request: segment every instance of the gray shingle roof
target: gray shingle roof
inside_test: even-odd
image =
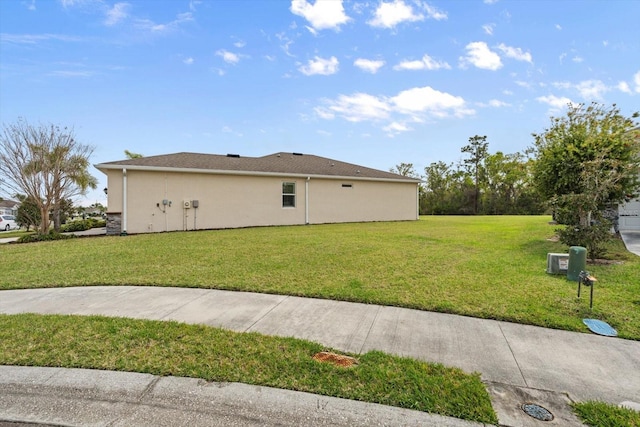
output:
[[[181,152],[179,153],[138,158],[104,163],[95,165],[97,169],[118,169],[123,168],[153,170],[169,170],[173,169],[214,172],[228,172],[254,174],[277,174],[303,176],[351,177],[356,179],[397,180],[419,182],[419,180],[392,173],[313,155],[281,152],[261,157],[245,157],[234,155],[218,155]]]

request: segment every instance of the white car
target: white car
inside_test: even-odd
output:
[[[15,220],[15,217],[12,215],[0,215],[0,231],[8,231],[12,229],[18,229],[19,227]]]

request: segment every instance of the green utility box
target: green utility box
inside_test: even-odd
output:
[[[580,272],[586,270],[586,261],[587,249],[583,247],[577,246],[572,246],[569,250],[569,258],[567,275],[567,279],[573,281],[578,281]]]

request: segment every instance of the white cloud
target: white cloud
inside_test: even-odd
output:
[[[632,91],[628,83],[624,81],[620,81],[617,86],[617,89],[624,93],[631,94],[632,92]]]
[[[61,70],[50,72],[49,75],[52,76],[68,78],[85,78],[93,76],[94,74],[96,74],[91,71],[81,71]]]
[[[427,12],[427,16],[432,19],[439,20],[446,20],[448,17],[446,12],[441,11],[435,7],[430,5],[426,2],[422,2],[421,4],[424,10]],[[420,4],[418,1],[417,4]]]
[[[562,26],[558,24],[555,24],[555,28],[559,31],[563,30],[562,29]]]
[[[433,59],[429,55],[425,54],[421,60],[409,61],[403,61],[397,65],[393,67],[395,71],[396,70],[436,70],[444,68],[445,69],[451,69],[451,66],[447,63],[442,61],[438,61]]]
[[[339,67],[339,63],[338,59],[334,56],[328,59],[321,58],[316,56],[314,60],[309,60],[306,66],[299,66],[299,71],[308,76],[313,75],[331,75],[337,73]]]
[[[316,108],[316,113],[319,113],[321,118],[333,118],[336,114],[342,116],[345,120],[353,122],[358,122],[370,120],[376,121],[377,120],[386,119],[389,115],[391,108],[385,100],[368,94],[361,93],[357,93],[351,96],[340,95],[337,100],[332,101],[328,101],[328,107],[320,108]]]
[[[82,6],[100,3],[100,0],[59,0],[62,5],[64,8]]]
[[[497,3],[500,0],[484,0],[483,2],[486,4],[491,4],[489,5]]]
[[[240,56],[237,54],[221,49],[216,52],[216,55],[221,57],[224,61],[230,64],[237,64],[240,60]]]
[[[550,95],[548,96],[544,96],[536,98],[536,100],[542,103],[549,105],[553,110],[558,110],[562,109],[566,107],[570,104],[574,104],[569,98],[563,97],[558,97],[554,95]]]
[[[404,0],[395,0],[389,3],[381,2],[376,9],[374,18],[367,22],[370,26],[382,28],[392,28],[403,22],[412,22],[424,20],[424,16],[419,13],[414,13],[413,8],[402,1]]]
[[[601,100],[603,94],[609,90],[609,89],[602,81],[598,80],[586,80],[588,81],[583,81],[577,84],[576,88],[580,94],[584,99],[589,101],[594,100]]]
[[[506,89],[502,91],[503,94],[509,96],[513,95],[514,93],[510,90]]]
[[[330,110],[326,108],[322,107],[316,107],[314,110],[317,115],[321,118],[326,120],[330,120],[335,118],[335,114]]]
[[[112,26],[122,21],[128,17],[128,9],[132,6],[128,3],[121,2],[123,3],[118,3],[114,4],[112,8],[108,9],[105,14],[106,14],[106,18],[104,22],[108,26]]]
[[[489,23],[491,24],[486,24],[482,26],[482,27],[486,34],[491,35],[493,35],[494,27],[495,29],[495,24],[493,23]]]
[[[511,104],[495,99],[493,99],[489,101],[488,105],[491,107],[497,108],[502,107],[506,107],[511,106]]]
[[[498,47],[498,48],[505,56],[520,61],[524,61],[532,64],[532,55],[528,52],[523,52],[521,48],[518,48],[507,46],[502,42]]]
[[[404,114],[425,113],[429,113],[440,117],[445,116],[450,110],[454,115],[467,114],[467,110],[465,106],[465,102],[463,98],[446,93],[438,91],[428,86],[424,87],[418,87],[403,91],[390,99],[396,110]]]
[[[406,132],[411,130],[413,130],[406,125],[406,124],[395,121],[384,127],[383,126],[383,130],[390,136],[393,136],[402,132]]]
[[[491,70],[494,71],[502,67],[500,56],[496,53],[490,50],[485,42],[473,42],[468,44],[465,48],[467,51],[467,56],[459,58],[461,67],[465,67],[469,64],[471,64],[478,68]]]
[[[572,58],[572,60],[573,62],[580,63],[584,61],[585,60],[581,57],[577,55]]]
[[[183,60],[183,63],[187,65],[192,65],[194,63],[194,59],[192,57],[188,57]]]
[[[192,13],[186,12],[177,15],[175,20],[169,22],[165,24],[158,24],[148,19],[138,19],[136,22],[136,27],[142,30],[147,31],[154,33],[164,33],[173,31],[177,29],[181,25],[187,22],[190,22],[194,20]]]
[[[605,93],[612,89],[599,80],[586,80],[576,84],[564,81],[565,82],[553,82],[552,86],[559,89],[566,90],[572,90],[577,91],[582,98],[588,101],[601,100],[604,94]],[[620,84],[616,87],[620,88]]]
[[[413,130],[406,123],[423,123],[428,119],[454,117],[463,117],[475,114],[474,110],[469,108],[463,98],[439,91],[427,86],[413,88],[403,91],[392,97],[379,96],[363,93],[357,93],[350,95],[341,95],[336,99],[331,100],[327,99],[323,100],[321,105],[314,109],[318,118],[329,120],[338,117],[351,122],[361,122],[368,121],[376,123],[385,122],[382,128],[389,136]]]
[[[244,48],[242,47],[246,46],[246,42],[241,40],[234,42],[234,46],[237,48]]]
[[[361,58],[359,58],[354,61],[354,66],[355,66],[366,72],[373,74],[377,73],[380,68],[384,66],[385,61],[381,60],[372,60]]]
[[[27,34],[17,35],[4,33],[0,33],[0,41],[3,42],[18,44],[36,44],[42,41],[48,41],[50,40],[66,42],[79,42],[84,40],[78,37],[64,35],[52,34]]]
[[[311,4],[306,0],[292,0],[290,10],[293,14],[304,17],[311,25],[310,29],[314,34],[316,30],[330,29],[339,30],[340,26],[351,20],[345,13],[342,0],[316,0],[315,4]]]
[[[552,82],[552,86],[559,89],[569,89],[573,87],[573,85],[569,82]]]
[[[295,41],[289,39],[284,33],[277,33],[276,36],[281,43],[283,43],[279,46],[282,48],[286,55],[291,57],[295,57],[296,56],[291,53],[290,52],[290,47],[294,42]]]

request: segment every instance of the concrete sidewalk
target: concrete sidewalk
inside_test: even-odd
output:
[[[289,336],[311,340],[336,349],[359,354],[375,349],[390,353],[462,368],[468,372],[480,372],[489,389],[501,424],[511,426],[539,425],[540,421],[530,418],[520,410],[520,405],[529,402],[537,403],[554,412],[556,425],[580,425],[566,408],[568,402],[597,399],[615,404],[640,400],[640,342],[489,320],[391,307],[285,296],[198,289],[149,287],[80,287],[67,288],[0,291],[0,313],[12,314],[25,312],[116,316],[206,324],[242,332],[253,331],[270,335]]]

